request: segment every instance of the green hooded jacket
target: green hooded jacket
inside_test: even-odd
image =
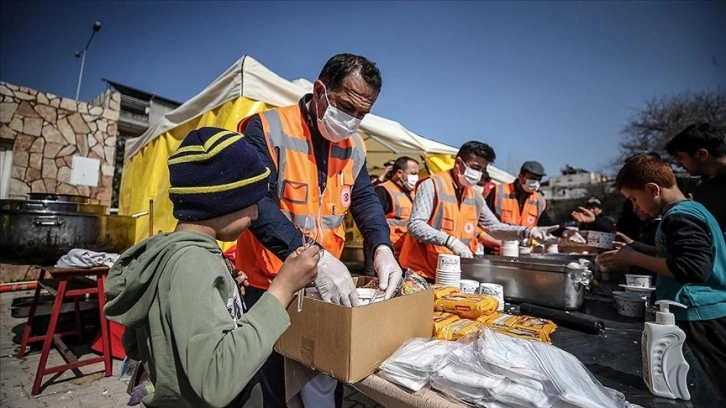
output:
[[[265,293],[250,311],[242,314],[239,290],[224,261],[221,250],[213,238],[203,234],[187,232],[175,232],[153,236],[127,250],[110,270],[104,291],[109,299],[104,309],[107,318],[128,327],[124,341],[135,338],[140,356],[148,362],[155,392],[145,397],[142,404],[151,407],[224,407],[233,402],[240,394],[271,353],[274,343],[291,323],[285,309],[273,295]]]

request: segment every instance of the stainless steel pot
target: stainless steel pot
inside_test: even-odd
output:
[[[131,217],[106,214],[106,207],[74,201],[51,200],[0,200],[0,262],[45,265],[53,264],[63,255],[73,248],[82,248],[96,251],[111,252],[121,252],[133,245],[135,234],[135,220]],[[50,194],[41,198],[53,198]]]
[[[581,272],[573,270],[567,267],[567,261],[548,259],[522,258],[515,258],[496,256],[486,256],[483,258],[461,259],[461,278],[503,285],[504,291],[504,297],[507,301],[519,303],[524,302],[567,310],[576,310],[581,307],[584,295],[585,285],[589,283],[592,274],[589,270]]]

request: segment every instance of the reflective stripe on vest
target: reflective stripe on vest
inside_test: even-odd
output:
[[[328,158],[328,171],[325,190],[320,192],[318,170],[312,146],[310,133],[299,105],[292,105],[263,112],[259,114],[269,153],[277,168],[277,178],[274,194],[281,211],[292,223],[307,235],[315,238],[327,250],[338,258],[342,252],[345,239],[344,217],[350,206],[353,185],[365,162],[365,146],[359,135],[331,146]],[[246,273],[252,286],[263,289],[267,288],[283,263],[256,239],[248,229],[238,239],[237,256],[237,267]],[[246,118],[240,123],[239,130],[243,132],[247,122]]]
[[[464,189],[461,205],[456,198],[455,183],[449,171],[443,171],[430,176],[433,182],[435,192],[433,211],[428,222],[430,226],[462,241],[475,253],[478,245],[475,237],[480,208],[476,201],[474,189],[468,188]],[[408,233],[404,239],[399,260],[402,267],[411,269],[423,276],[430,279],[435,279],[435,272],[439,254],[452,254],[450,250],[444,246],[428,244],[412,238]]]
[[[384,188],[391,198],[391,210],[386,215],[386,220],[389,226],[390,234],[390,238],[393,246],[395,258],[399,257],[401,248],[403,243],[403,239],[407,232],[408,223],[413,205],[412,201],[408,193],[402,190],[401,187],[389,180],[379,185]]]
[[[515,193],[515,187],[513,183],[498,186],[495,199],[495,210],[501,221],[509,224],[530,227],[535,227],[540,216],[546,207],[546,202],[543,195],[536,191],[530,194],[525,201],[524,205],[521,210]]]
[[[412,207],[412,202],[409,194],[405,192],[397,185],[390,180],[380,184],[380,187],[384,188],[390,196],[392,209],[386,216],[389,226],[406,226],[409,218]]]

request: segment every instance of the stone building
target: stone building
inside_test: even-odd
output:
[[[181,103],[111,81],[105,80],[109,87],[98,96],[87,103],[0,81],[0,199],[26,199],[28,193],[51,193],[87,196],[92,203],[116,208],[123,163],[125,140],[141,135],[150,125]],[[36,279],[38,271],[32,266],[0,264],[0,282]],[[78,181],[77,173],[81,163],[91,167],[83,181]]]
[[[0,198],[23,199],[31,192],[82,195],[90,198],[92,204],[111,205],[120,102],[120,93],[108,90],[92,101],[82,102],[0,81],[0,153]],[[97,163],[97,178],[91,177],[80,183],[71,182],[74,165],[80,163],[79,159],[92,159],[84,163]]]

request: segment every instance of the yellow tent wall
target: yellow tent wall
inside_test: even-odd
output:
[[[178,147],[184,138],[191,130],[201,127],[209,126],[235,130],[240,120],[255,113],[272,108],[264,103],[243,97],[239,97],[170,130],[157,137],[125,163],[120,190],[119,214],[128,215],[149,211],[149,201],[153,199],[153,214],[137,218],[136,237],[137,243],[148,237],[150,229],[149,221],[153,219],[153,233],[174,231],[177,221],[172,216],[173,207],[168,197],[169,177],[167,159]],[[225,243],[221,246],[226,249],[234,243]]]

